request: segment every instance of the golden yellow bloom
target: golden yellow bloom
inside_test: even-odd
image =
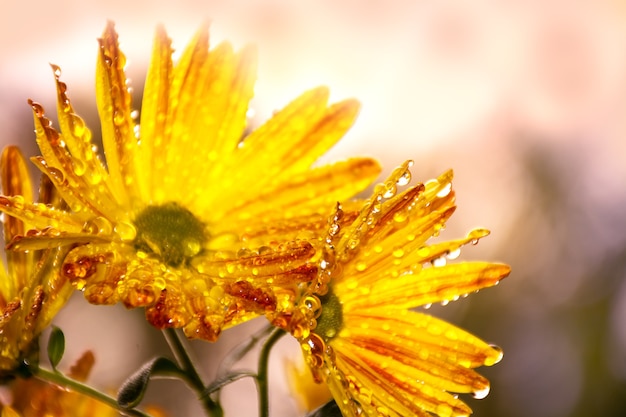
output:
[[[316,249],[306,240],[313,231],[324,230],[327,207],[366,188],[379,173],[378,163],[368,158],[353,159],[328,166],[311,168],[315,161],[341,138],[354,121],[359,107],[354,99],[328,105],[328,89],[318,88],[304,93],[259,128],[246,135],[246,114],[254,83],[256,60],[252,47],[236,53],[227,42],[209,51],[207,30],[203,27],[185,50],[179,62],[173,64],[171,43],[163,29],[158,29],[144,91],[139,125],[124,74],[125,56],[121,53],[113,26],[110,22],[103,34],[97,66],[97,100],[106,165],[100,161],[90,132],[72,107],[58,67],[52,66],[56,77],[60,133],[53,129],[40,104],[32,102],[38,142],[42,155],[32,160],[51,179],[70,208],[64,211],[23,203],[17,198],[2,198],[0,209],[10,216],[30,220],[36,231],[14,239],[10,248],[20,250],[63,245],[75,245],[64,262],[63,273],[94,304],[124,303],[128,308],[145,307],[148,320],[158,328],[183,327],[187,336],[215,340],[221,329],[274,309],[289,298],[292,285],[314,279],[317,267],[309,261]]]
[[[0,378],[12,375],[24,360],[36,360],[39,349],[37,339],[42,330],[48,326],[53,318],[66,302],[72,292],[72,288],[60,274],[60,265],[66,252],[59,249],[48,249],[39,251],[6,253],[7,269],[0,258]],[[33,191],[26,164],[18,148],[14,147],[6,147],[3,151],[0,163],[0,174],[3,192],[9,196],[20,195],[13,198],[14,204],[30,205],[37,207],[47,204],[53,205],[57,204],[53,196],[51,183],[45,179],[42,180],[39,203],[32,203]],[[4,233],[6,241],[10,241],[14,236],[23,235],[30,226],[29,222],[11,218],[4,218]]]
[[[437,179],[411,187],[398,194],[397,187],[407,185],[410,179],[409,163],[405,163],[384,183],[376,187],[373,195],[357,216],[346,222],[343,209],[339,206],[330,224],[326,247],[320,259],[320,276],[303,297],[297,310],[275,318],[274,323],[289,330],[300,340],[305,356],[317,379],[327,383],[344,416],[467,416],[472,410],[452,393],[470,393],[479,398],[488,394],[489,382],[472,369],[479,366],[496,364],[501,358],[501,350],[446,322],[411,309],[437,302],[447,303],[485,287],[495,285],[511,271],[507,265],[482,262],[447,263],[458,256],[463,245],[476,242],[489,233],[482,229],[473,231],[464,239],[428,244],[430,237],[437,236],[455,209],[453,192],[451,188],[452,172],[446,172]]]

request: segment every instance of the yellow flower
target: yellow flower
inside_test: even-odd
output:
[[[50,323],[52,319],[63,306],[71,294],[73,289],[61,275],[59,270],[65,251],[58,249],[47,249],[42,251],[20,252],[6,252],[6,269],[0,257],[0,378],[12,375],[20,366],[24,360],[36,362],[39,349],[37,341],[39,335]],[[3,151],[0,163],[0,174],[3,192],[9,196],[20,195],[13,198],[15,204],[31,204],[35,207],[46,204],[57,205],[52,190],[52,184],[44,178],[41,186],[39,203],[32,204],[33,190],[26,164],[18,148],[14,147],[7,147]],[[15,236],[24,234],[30,226],[28,222],[11,218],[4,218],[4,237],[8,242]]]
[[[489,233],[483,229],[473,230],[466,238],[438,243],[427,243],[431,237],[437,236],[455,209],[453,192],[451,188],[452,172],[446,172],[437,179],[411,187],[398,194],[397,187],[407,185],[410,179],[410,161],[396,170],[386,182],[376,187],[373,196],[351,220],[345,221],[343,209],[339,206],[331,222],[325,248],[320,260],[320,277],[303,296],[298,308],[291,314],[275,318],[274,323],[287,328],[301,343],[305,356],[317,380],[327,383],[344,416],[467,416],[472,410],[453,393],[470,393],[479,399],[489,392],[489,382],[472,369],[479,366],[496,364],[501,358],[501,350],[442,320],[411,309],[437,302],[447,303],[483,288],[496,284],[511,271],[507,265],[483,262],[447,263],[458,256],[463,245],[476,242]]]
[[[253,94],[256,60],[252,47],[236,53],[227,42],[209,51],[207,29],[200,30],[175,65],[172,61],[172,44],[162,28],[158,29],[144,91],[139,124],[131,105],[131,96],[124,71],[126,60],[119,47],[113,24],[109,23],[102,36],[97,66],[97,100],[106,165],[102,163],[84,121],[74,113],[58,68],[53,66],[56,79],[60,133],[53,129],[40,104],[31,101],[41,156],[32,160],[51,179],[70,208],[64,211],[22,203],[17,197],[2,199],[0,209],[8,215],[30,220],[37,231],[14,239],[10,247],[19,250],[65,245],[74,245],[63,264],[63,274],[94,304],[124,303],[129,308],[146,307],[147,319],[158,328],[183,327],[187,336],[214,340],[223,328],[275,309],[291,296],[294,284],[314,280],[317,268],[309,260],[316,250],[307,240],[311,234],[324,229],[327,207],[366,188],[379,173],[378,163],[368,158],[352,159],[331,165],[311,168],[317,159],[338,141],[355,120],[359,104],[353,99],[329,105],[327,88],[318,88],[304,93],[259,128],[247,134],[246,117],[248,102]]]

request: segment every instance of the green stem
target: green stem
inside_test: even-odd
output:
[[[150,417],[150,415],[136,409],[123,409],[118,403],[116,399],[105,394],[89,386],[68,377],[60,373],[38,367],[39,366],[34,366],[28,368],[32,375],[40,380],[60,386],[64,388],[92,398],[117,410],[123,415],[131,417]]]
[[[276,328],[268,337],[262,347],[259,358],[258,367],[258,371],[256,379],[258,389],[259,417],[269,417],[269,397],[268,376],[269,356],[271,349],[280,338],[286,334],[286,332],[280,328]]]
[[[180,367],[185,373],[186,380],[190,386],[196,393],[202,404],[207,416],[214,417],[223,417],[223,411],[219,403],[213,401],[210,395],[204,395],[205,390],[205,386],[194,360],[191,356],[190,348],[185,337],[181,335],[177,329],[169,328],[162,330],[165,338]]]

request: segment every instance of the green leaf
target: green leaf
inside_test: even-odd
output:
[[[120,406],[125,409],[131,409],[139,405],[145,393],[150,379],[154,377],[180,376],[184,377],[184,373],[174,362],[167,358],[161,357],[153,359],[145,364],[124,382],[118,392],[117,401]]]
[[[48,358],[51,364],[52,368],[56,371],[56,367],[62,358],[64,353],[65,347],[65,338],[63,333],[61,329],[55,326],[53,326],[48,342],[47,350]]]

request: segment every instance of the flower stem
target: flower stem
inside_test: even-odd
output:
[[[268,376],[269,356],[271,349],[280,338],[286,334],[286,332],[280,328],[276,328],[268,337],[262,347],[259,358],[258,365],[258,372],[256,378],[258,394],[259,417],[269,417],[269,397]]]
[[[89,386],[66,376],[58,372],[53,371],[41,368],[38,366],[33,366],[28,368],[32,375],[40,380],[60,386],[64,388],[92,398],[117,410],[123,415],[131,417],[150,417],[150,415],[136,409],[125,409],[120,406],[116,399]]]
[[[219,403],[213,401],[210,395],[204,395],[205,389],[204,383],[198,371],[195,361],[192,357],[190,352],[190,348],[185,337],[181,335],[177,329],[172,328],[168,328],[162,331],[165,338],[180,367],[185,372],[186,381],[196,393],[202,404],[207,416],[214,417],[223,417],[223,411]]]

